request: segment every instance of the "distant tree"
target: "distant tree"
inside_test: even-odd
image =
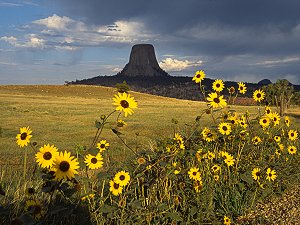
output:
[[[291,100],[291,104],[298,105],[300,105],[300,92],[295,92]]]
[[[294,89],[290,82],[288,80],[284,79],[278,79],[276,83],[267,85],[268,86],[264,86],[264,89],[266,93],[266,100],[269,105],[275,105],[278,109],[280,116],[283,116],[287,108],[290,106],[291,100],[293,96]]]
[[[129,90],[130,92],[130,88],[126,81],[123,81],[123,83],[117,83],[115,86],[118,92],[122,93],[126,92],[124,93],[128,93]]]

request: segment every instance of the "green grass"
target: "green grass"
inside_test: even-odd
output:
[[[113,88],[94,86],[66,86],[44,85],[34,85],[20,86],[0,86],[0,124],[1,128],[0,157],[0,162],[4,160],[3,154],[10,153],[17,156],[22,150],[15,144],[15,137],[18,132],[20,127],[29,126],[33,131],[33,137],[32,141],[36,141],[40,146],[48,143],[53,144],[61,150],[73,150],[76,144],[90,146],[96,130],[93,123],[102,115],[106,115],[115,109],[112,103],[112,98],[116,92]],[[138,102],[138,108],[133,115],[123,119],[129,124],[121,131],[126,142],[140,149],[145,148],[155,139],[162,137],[172,137],[175,124],[170,123],[172,118],[177,119],[179,123],[176,125],[176,129],[184,130],[189,128],[194,123],[197,116],[201,115],[206,107],[205,102],[200,102],[185,100],[181,100],[132,92],[132,94]],[[110,142],[112,147],[124,148],[121,143],[111,130],[114,126],[114,122],[117,114],[108,121],[112,122],[103,130],[102,137]],[[251,113],[257,112],[257,106],[230,106],[238,112],[244,112],[247,110]],[[300,111],[298,107],[289,109],[292,119],[299,125],[299,121]],[[212,121],[210,115],[204,115],[201,120],[201,125],[204,126],[210,125]]]

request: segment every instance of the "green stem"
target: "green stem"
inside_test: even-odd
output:
[[[26,179],[27,165],[27,156],[28,152],[26,147],[24,155],[24,168],[23,175],[24,181]]]

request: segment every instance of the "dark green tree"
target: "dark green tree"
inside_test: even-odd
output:
[[[130,88],[126,81],[123,81],[123,83],[117,83],[115,86],[118,92],[122,93],[126,92],[124,93],[128,93],[129,90],[130,92]]]

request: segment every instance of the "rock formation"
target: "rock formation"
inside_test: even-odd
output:
[[[142,76],[145,77],[164,77],[169,75],[165,71],[160,68],[156,58],[154,49],[153,45],[149,44],[138,44],[133,46],[131,51],[130,56],[129,62],[124,68],[117,76],[134,77]]]

